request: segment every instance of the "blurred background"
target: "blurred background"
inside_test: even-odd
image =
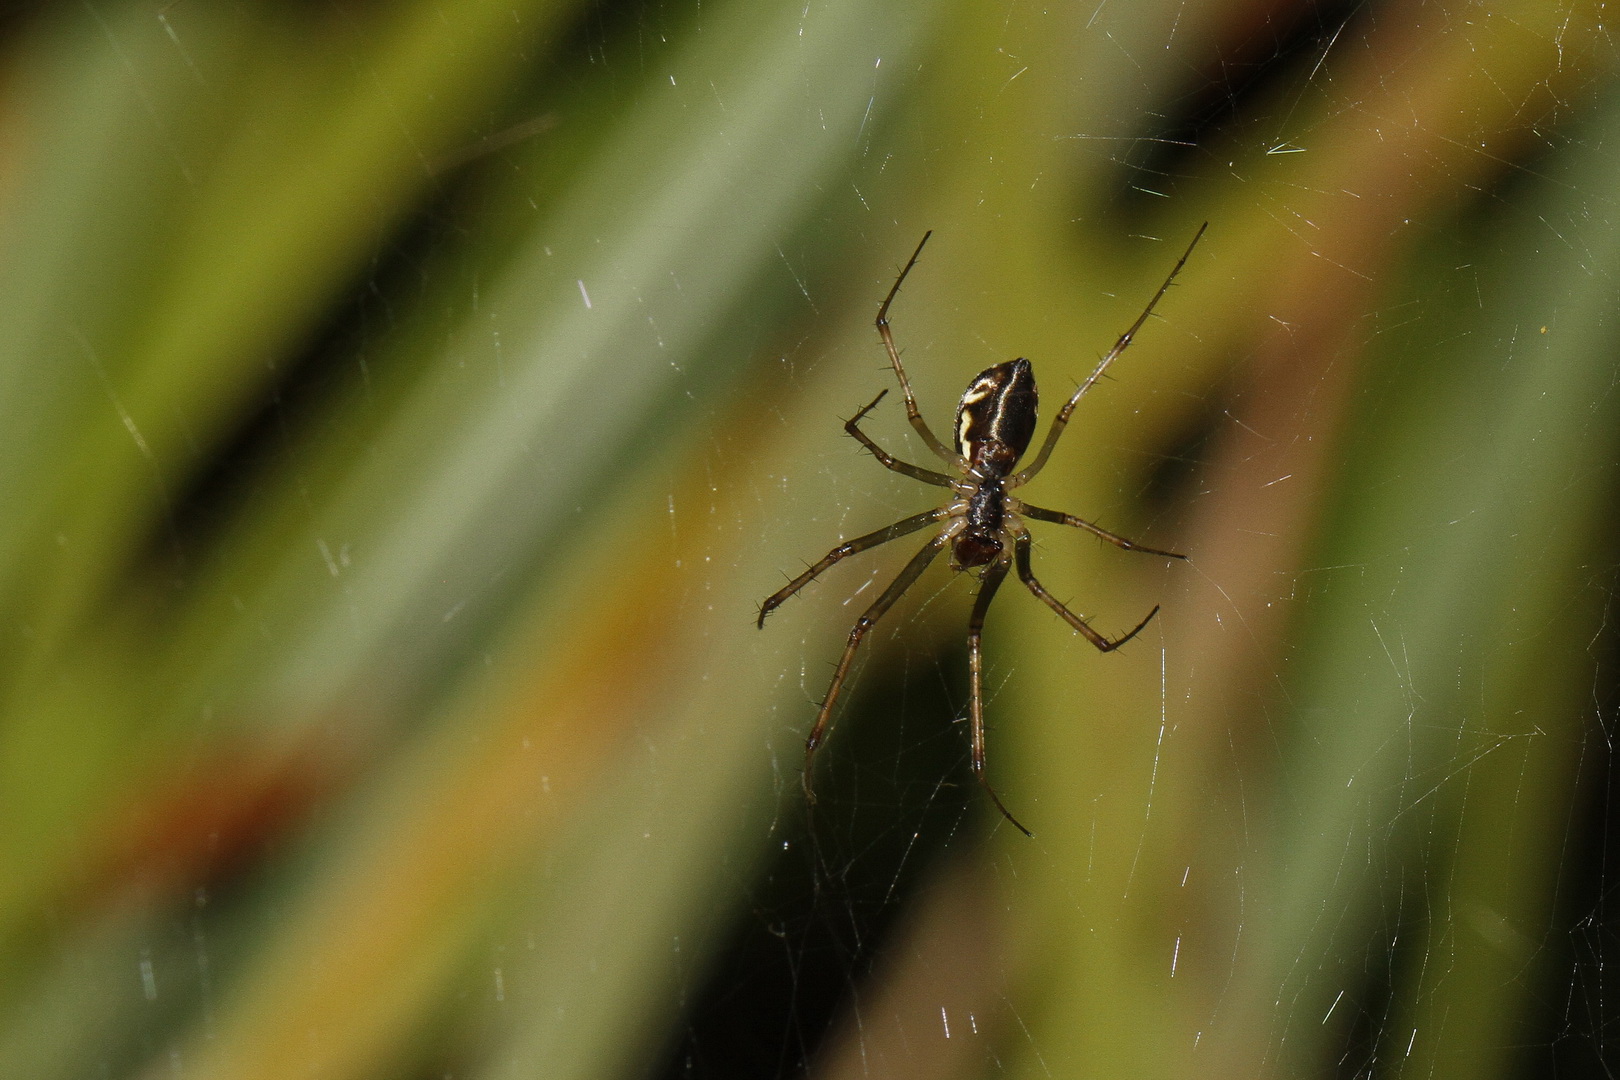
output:
[[[5,6],[0,32],[0,1076],[36,1079],[443,1078],[1609,1076],[1620,1055],[1615,613],[1620,466],[1620,91],[1604,5],[1578,0],[1143,0],[1036,5],[1009,0],[89,1]],[[921,542],[915,537],[839,565],[755,629],[759,601],[835,544],[937,504],[941,493],[882,469],[839,428],[892,379],[871,319],[925,229],[935,234],[890,315],[924,414],[944,431],[966,381],[993,362],[1031,357],[1051,413],[1146,304],[1202,221],[1210,228],[1139,338],[1090,394],[1028,498],[1192,559],[1176,566],[1036,522],[1035,572],[1107,634],[1163,611],[1125,650],[1101,656],[1014,582],[1000,593],[985,634],[989,775],[1033,840],[998,817],[968,773],[966,624],[974,583],[938,564],[870,636],[819,762],[813,818],[799,789],[803,741],[851,623]],[[929,464],[893,393],[866,423],[891,452]]]

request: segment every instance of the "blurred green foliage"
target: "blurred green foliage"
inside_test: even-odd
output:
[[[1547,1014],[1544,998],[1604,1003],[1603,960],[1559,943],[1578,924],[1601,928],[1612,651],[1616,221],[1614,51],[1598,4],[1097,5],[1084,9],[971,2],[289,4],[100,2],[19,15],[0,65],[0,577],[11,658],[0,685],[0,1075],[36,1078],[762,1075],[1504,1076],[1602,1065],[1603,1024]],[[925,412],[940,426],[972,373],[1015,354],[1033,357],[1050,405],[1133,318],[1202,220],[1211,230],[1159,312],[1083,408],[1030,497],[1194,557],[1171,570],[1076,536],[1039,534],[1041,579],[1106,629],[1165,610],[1131,649],[1103,658],[1009,585],[988,630],[992,777],[1036,839],[1001,829],[963,773],[963,586],[941,567],[873,638],[824,764],[826,807],[807,824],[798,785],[802,738],[850,619],[904,556],[886,551],[836,571],[756,631],[751,614],[786,572],[932,498],[854,453],[837,424],[890,380],[870,320],[900,260],[927,227],[936,235],[892,316]],[[881,443],[917,454],[890,401],[870,419]]]

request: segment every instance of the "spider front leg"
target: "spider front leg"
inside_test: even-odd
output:
[[[1030,534],[1022,531],[1015,540],[1015,558],[1019,577],[1034,595],[1045,603],[1101,652],[1107,653],[1115,650],[1136,636],[1159,611],[1159,606],[1155,606],[1138,625],[1117,639],[1109,639],[1095,630],[1049,593],[1033,575],[1030,564]]]
[[[942,460],[956,468],[964,468],[966,463],[962,457],[945,446],[932,432],[920,412],[892,336],[887,314],[903,282],[917,261],[931,234],[931,230],[925,234],[881,305],[875,320],[875,324],[889,357],[904,397],[909,422],[932,452]]]
[[[828,552],[825,556],[764,601],[761,605],[756,625],[762,629],[765,617],[812,580],[831,566],[845,558],[917,531],[949,514],[949,507],[924,512],[902,520],[882,529],[846,542]]]
[[[1205,222],[1199,228],[1183,253],[1145,308],[1058,412],[1035,458],[1009,481],[1008,487],[1019,486],[1029,481],[1043,468],[1062,434],[1078,402],[1104,374],[1108,368],[1128,347],[1173,283],[1207,228],[1209,223]]]
[[[985,733],[983,715],[981,632],[990,603],[1009,570],[1009,560],[1003,555],[984,570],[970,620],[968,633],[970,686],[971,765],[975,778],[999,811],[1012,825],[1029,837],[1034,835],[1008,811],[988,781],[985,770]]]
[[[802,784],[808,802],[813,805],[815,801],[812,785],[812,764],[814,754],[824,738],[832,712],[858,647],[868,632],[893,604],[917,579],[944,548],[949,538],[948,532],[942,532],[921,549],[907,564],[886,589],[859,618],[850,632],[847,644],[806,741]]]

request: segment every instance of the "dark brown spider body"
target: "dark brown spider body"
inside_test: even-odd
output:
[[[956,413],[955,449],[967,459],[967,481],[972,484],[963,516],[964,526],[952,543],[952,564],[957,570],[988,565],[1001,556],[1007,509],[1006,480],[1033,437],[1037,417],[1038,395],[1031,362],[1021,358],[991,367],[974,378],[962,396]]]
[[[1027,359],[1020,358],[986,369],[973,379],[963,394],[956,413],[955,446],[973,469],[987,476],[1005,477],[1029,446],[1036,428],[1038,396],[1032,365]]]
[[[757,623],[832,565],[854,554],[931,527],[935,534],[855,622],[806,742],[803,787],[812,804],[811,760],[827,731],[835,705],[858,648],[870,629],[948,546],[956,569],[983,567],[968,627],[970,690],[971,771],[998,810],[1020,831],[1030,834],[1006,809],[986,777],[980,637],[990,602],[1011,571],[1027,589],[1102,653],[1111,652],[1140,632],[1159,610],[1156,606],[1133,629],[1115,638],[1106,638],[1044,589],[1031,570],[1031,536],[1022,519],[1028,518],[1082,529],[1119,548],[1176,559],[1186,556],[1141,545],[1075,516],[1031,504],[1010,495],[1041,472],[1078,402],[1126,348],[1162,299],[1205,230],[1205,223],[1142,312],[1059,410],[1033,460],[1015,472],[1035,433],[1038,396],[1031,363],[1022,357],[984,370],[969,385],[957,407],[954,451],[937,438],[920,414],[889,327],[888,310],[931,234],[925,235],[880,306],[875,323],[904,398],[908,421],[927,448],[951,470],[948,474],[900,460],[883,449],[860,428],[860,421],[882,400],[885,390],[844,424],[846,432],[861,443],[885,468],[954,493],[950,502],[841,544],[761,603]]]
[[[952,566],[958,570],[989,565],[1001,555],[1004,547],[999,537],[1004,533],[1006,518],[1006,492],[1000,481],[993,480],[978,482],[968,498],[963,516],[964,526],[952,542]]]

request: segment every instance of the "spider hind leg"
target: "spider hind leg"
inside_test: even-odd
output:
[[[970,620],[968,634],[970,681],[971,764],[974,777],[1000,813],[1016,828],[1026,836],[1033,837],[1033,833],[1012,815],[988,781],[985,768],[985,729],[983,711],[981,633],[989,606],[1010,568],[1011,560],[1004,555],[985,568]]]
[[[948,539],[948,534],[942,532],[931,540],[912,558],[880,596],[866,610],[851,629],[844,652],[838,664],[813,726],[806,740],[802,783],[807,800],[812,806],[815,802],[812,781],[813,758],[828,729],[833,710],[858,648],[865,636],[894,603],[922,574],[943,549]]]

